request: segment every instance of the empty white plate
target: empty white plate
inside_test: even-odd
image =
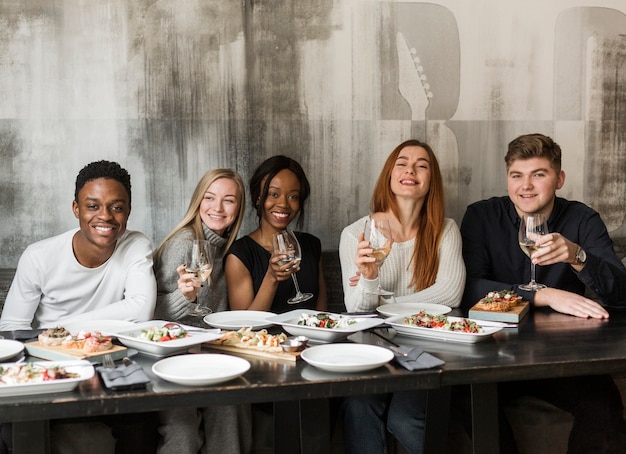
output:
[[[12,358],[24,350],[24,343],[14,340],[0,339],[0,361]]]
[[[360,372],[365,371],[379,367],[393,359],[394,355],[389,349],[381,347],[363,344],[343,343],[338,344],[329,344],[312,347],[304,350],[301,354],[302,359],[311,365],[320,369],[332,372]]]
[[[215,384],[225,382],[238,377],[248,371],[250,367],[250,363],[244,359],[238,357],[222,354],[188,354],[186,355],[176,356],[164,359],[157,362],[152,366],[153,373],[163,380],[169,381],[177,384],[191,386],[202,386]]]
[[[272,326],[272,323],[266,320],[269,317],[275,316],[276,314],[272,312],[245,310],[237,310],[233,311],[226,311],[213,313],[204,317],[204,322],[214,327],[227,330],[238,330],[244,327],[249,327],[254,330],[265,328]]]

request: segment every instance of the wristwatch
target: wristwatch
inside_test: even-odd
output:
[[[575,257],[574,261],[570,262],[571,265],[582,265],[586,263],[587,259],[586,253],[582,247],[578,246],[575,256]]]

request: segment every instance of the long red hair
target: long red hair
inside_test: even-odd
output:
[[[417,291],[422,290],[434,284],[437,274],[439,262],[439,246],[443,231],[445,214],[445,202],[442,177],[439,165],[432,148],[427,144],[411,138],[397,146],[388,157],[385,163],[374,188],[370,204],[371,212],[383,212],[389,210],[400,220],[398,206],[390,185],[391,174],[399,154],[403,148],[411,146],[422,147],[427,153],[429,158],[431,175],[429,191],[422,207],[418,222],[414,250],[409,266],[413,263],[413,276],[410,285]]]

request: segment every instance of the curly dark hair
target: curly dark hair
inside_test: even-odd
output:
[[[293,159],[283,155],[276,155],[269,158],[259,165],[250,179],[249,184],[249,188],[251,196],[251,201],[255,209],[259,224],[260,225],[263,209],[263,205],[268,195],[268,191],[271,180],[282,170],[286,169],[291,171],[295,174],[299,181],[301,186],[300,193],[300,206],[297,226],[301,228],[304,222],[305,210],[305,203],[310,193],[310,185],[305,173],[300,164]],[[263,186],[261,184],[266,177]]]
[[[102,161],[93,162],[83,167],[77,176],[75,187],[75,201],[78,201],[78,194],[85,184],[88,182],[98,178],[106,178],[115,180],[121,183],[126,190],[129,198],[129,204],[131,200],[131,182],[129,173],[116,162],[101,160]]]

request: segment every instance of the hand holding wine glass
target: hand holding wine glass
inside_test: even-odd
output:
[[[376,289],[367,293],[379,295],[392,295],[393,292],[383,289],[381,283],[381,268],[386,258],[391,251],[391,247],[393,239],[389,222],[386,218],[375,219],[371,215],[366,221],[364,232],[364,239],[370,243],[370,247],[374,250],[368,255],[375,259],[375,263],[378,270],[379,283]]]
[[[529,258],[540,246],[536,246],[536,241],[542,236],[548,234],[547,220],[545,215],[536,213],[538,214],[530,214],[522,217],[520,221],[519,236],[519,243],[521,248]],[[535,264],[531,261],[531,278],[529,283],[519,286],[519,289],[533,291],[546,288],[546,285],[535,282]]]
[[[206,282],[210,287],[210,277],[213,266],[213,249],[208,240],[192,240],[189,245],[187,253],[185,272],[195,275],[194,282],[194,286],[202,286]],[[190,315],[195,315],[197,316],[210,314],[212,312],[210,308],[206,307],[205,303],[197,304],[190,310]]]
[[[297,268],[301,260],[301,250],[300,245],[295,235],[292,231],[283,230],[283,231],[272,234],[272,240],[274,253],[282,256],[278,263],[281,267],[282,266],[292,263],[291,268]],[[290,304],[295,304],[309,300],[313,297],[313,293],[301,293],[298,282],[294,271],[291,275],[296,291],[296,295],[287,301]]]

